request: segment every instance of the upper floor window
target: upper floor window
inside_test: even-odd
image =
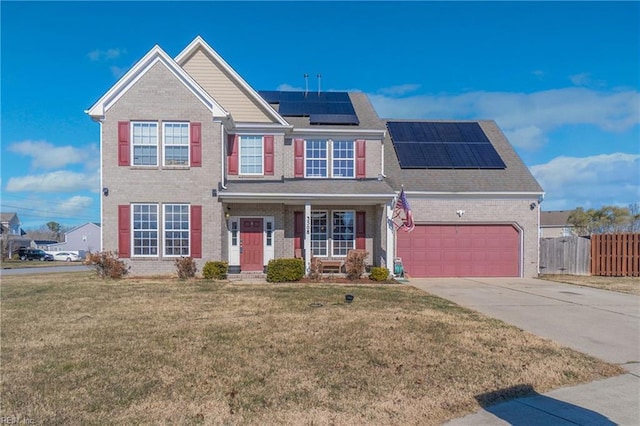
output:
[[[327,155],[327,145],[328,141],[324,140],[307,140],[306,143],[305,153],[306,157],[306,177],[327,177],[327,164],[328,160]]]
[[[158,141],[158,128],[157,123],[149,122],[132,122],[132,129],[133,163],[133,165],[152,166],[157,166]]]
[[[165,122],[163,125],[163,138],[164,160],[164,165],[181,165],[185,166],[189,165],[189,123],[177,123]]]
[[[355,165],[355,159],[354,142],[347,140],[337,140],[332,142],[332,177],[344,177],[353,178],[355,170],[354,163]]]
[[[354,141],[350,140],[326,140],[308,139],[305,145],[305,176],[313,178],[325,178],[329,177],[352,178],[355,176],[355,158]]]
[[[262,136],[240,136],[239,141],[239,159],[240,175],[263,175],[263,140]]]

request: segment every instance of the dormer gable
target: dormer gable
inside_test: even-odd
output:
[[[201,102],[211,111],[213,117],[223,118],[229,116],[229,113],[214,99],[186,72],[168,55],[156,44],[151,50],[126,73],[92,106],[85,112],[95,120],[101,120],[108,110],[138,81],[151,69],[157,64],[161,64],[168,70]]]
[[[229,112],[236,123],[252,123],[275,124],[285,126],[289,126],[286,120],[280,115],[215,51],[198,35],[174,60],[188,73],[214,98]]]

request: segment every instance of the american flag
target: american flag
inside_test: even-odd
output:
[[[396,223],[396,227],[406,232],[411,232],[415,227],[413,219],[411,210],[403,188],[398,197],[394,210],[394,223]],[[399,225],[395,218],[399,218],[401,222]]]

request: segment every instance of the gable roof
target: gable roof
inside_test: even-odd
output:
[[[540,227],[572,227],[573,225],[568,223],[568,219],[572,211],[540,211]]]
[[[466,123],[475,122],[479,125],[506,166],[504,169],[402,169],[389,134],[384,145],[384,172],[391,185],[397,189],[404,186],[405,191],[410,192],[427,194],[432,193],[445,194],[460,193],[499,194],[504,196],[521,195],[541,196],[545,193],[534,177],[515,151],[495,122],[490,120],[387,120],[389,121],[414,122],[419,121],[441,121]]]
[[[95,120],[101,119],[109,108],[115,104],[125,93],[157,63],[164,65],[189,91],[209,109],[214,117],[228,117],[229,113],[227,112],[187,73],[156,44],[145,56],[141,59],[126,73],[93,105],[85,112]]]
[[[175,61],[180,67],[184,66],[189,57],[199,49],[201,49],[213,60],[215,64],[222,68],[227,75],[229,75],[233,82],[239,85],[251,100],[257,104],[269,115],[280,124],[284,126],[289,126],[289,123],[279,114],[231,67],[221,56],[198,35],[181,53],[176,56]]]
[[[5,223],[5,222],[8,223],[15,217],[17,220],[17,213],[15,212],[9,212],[5,213],[0,213],[0,222]]]

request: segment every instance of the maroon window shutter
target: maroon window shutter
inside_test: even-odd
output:
[[[264,175],[274,175],[274,135],[265,135],[264,138]]]
[[[238,135],[228,135],[228,147],[227,151],[228,161],[228,175],[238,175]]]
[[[294,139],[294,152],[295,160],[294,169],[295,177],[304,177],[304,139]]]
[[[129,258],[131,254],[130,252],[131,242],[131,229],[130,215],[131,209],[129,205],[118,205],[118,258]]]
[[[202,206],[198,205],[191,205],[191,245],[190,249],[192,258],[202,258]]]
[[[303,249],[304,222],[304,212],[294,212],[294,249]]]
[[[191,167],[201,167],[202,165],[201,123],[190,123],[190,137],[191,163]]]
[[[366,147],[365,140],[356,140],[356,178],[360,179],[366,177],[366,166],[365,162],[366,154]]]
[[[118,122],[118,166],[130,166],[130,149],[129,145],[130,131],[130,124],[127,120],[123,122]]]
[[[366,249],[366,212],[362,211],[356,211],[356,249]]]

